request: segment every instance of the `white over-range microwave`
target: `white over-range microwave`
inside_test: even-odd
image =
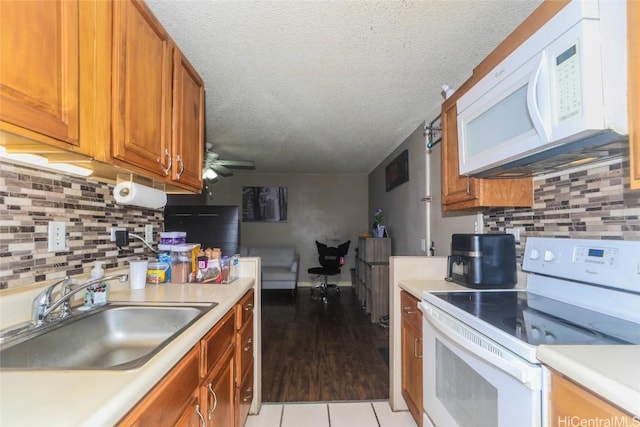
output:
[[[458,100],[456,106],[457,114],[460,174],[482,177],[514,177],[538,174],[587,162],[621,155],[628,148],[626,2],[621,0],[574,0],[536,32]]]

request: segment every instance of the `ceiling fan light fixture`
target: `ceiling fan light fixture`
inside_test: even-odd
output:
[[[206,180],[214,180],[218,178],[218,174],[211,168],[210,167],[206,167],[203,171],[203,179]]]

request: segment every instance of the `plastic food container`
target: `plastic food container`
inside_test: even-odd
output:
[[[160,232],[160,240],[161,238],[160,244],[165,245],[177,245],[186,243],[186,232],[173,231],[175,232]]]
[[[159,244],[158,247],[158,253],[157,258],[158,262],[166,264],[168,267],[165,274],[166,281],[171,281],[171,267],[170,269],[171,261],[171,245],[167,245]]]
[[[149,262],[147,270],[147,283],[154,284],[165,283],[167,280],[166,274],[170,267],[169,263],[159,262]]]
[[[175,245],[171,247],[171,283],[188,283],[192,269],[192,251],[195,245]]]

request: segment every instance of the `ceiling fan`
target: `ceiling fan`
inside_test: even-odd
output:
[[[212,143],[207,143],[204,158],[203,175],[203,179],[208,180],[215,180],[218,176],[227,177],[233,175],[233,169],[240,169],[251,170],[255,169],[255,165],[253,161],[239,160],[227,160],[219,159],[219,155],[212,151],[213,147]]]

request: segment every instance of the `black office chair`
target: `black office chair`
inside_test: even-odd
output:
[[[309,268],[307,273],[319,276],[323,276],[322,282],[311,289],[312,298],[316,289],[320,291],[320,296],[325,304],[327,301],[327,289],[334,288],[339,295],[339,289],[337,284],[328,284],[328,276],[340,275],[340,268],[345,262],[345,257],[349,249],[350,241],[341,244],[337,247],[330,247],[317,241],[316,242],[319,258],[320,267]]]

